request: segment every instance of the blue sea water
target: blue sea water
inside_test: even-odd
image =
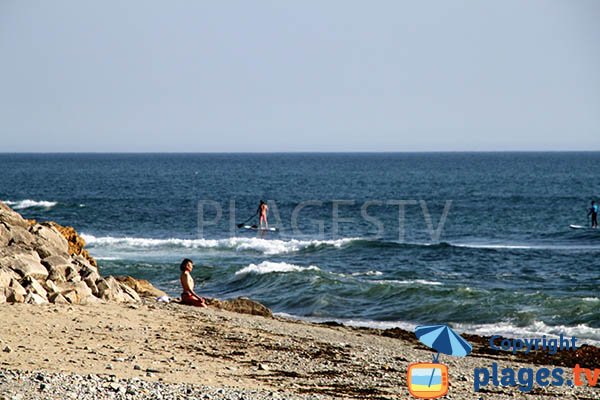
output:
[[[90,251],[98,260],[103,274],[127,274],[147,279],[173,296],[179,295],[178,264],[184,256],[195,260],[194,274],[199,293],[222,298],[248,296],[263,302],[276,312],[314,320],[338,320],[349,324],[411,327],[418,324],[447,323],[463,331],[485,334],[506,333],[515,335],[570,334],[593,343],[600,342],[600,231],[570,230],[569,224],[589,224],[586,215],[590,200],[599,196],[600,152],[584,153],[435,153],[357,154],[0,154],[0,198],[29,218],[52,220],[75,227],[85,237]],[[270,202],[269,222],[280,229],[276,233],[240,230],[235,227],[254,213],[261,198]]]

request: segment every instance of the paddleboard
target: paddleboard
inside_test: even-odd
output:
[[[576,225],[572,225],[568,226],[572,229],[585,230],[593,230],[595,231],[599,229],[597,228],[592,228],[588,226]]]
[[[277,231],[277,228],[269,227],[271,228],[260,228],[254,225],[252,226],[248,225],[244,225],[243,227],[244,229],[260,231]]]

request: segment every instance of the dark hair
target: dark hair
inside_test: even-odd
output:
[[[180,265],[180,271],[185,271],[186,267],[186,266],[188,262],[193,264],[192,260],[187,258],[184,258]]]

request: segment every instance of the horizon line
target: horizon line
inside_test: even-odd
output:
[[[37,154],[43,155],[76,154],[183,154],[266,154],[363,154],[448,154],[469,153],[473,154],[488,153],[591,153],[600,152],[600,148],[596,150],[417,150],[395,151],[298,151],[12,151],[0,151],[0,155]]]

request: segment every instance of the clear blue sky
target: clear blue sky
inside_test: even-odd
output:
[[[399,151],[490,150],[600,150],[600,1],[338,1],[149,1],[36,1],[0,0],[0,152],[27,151]]]

